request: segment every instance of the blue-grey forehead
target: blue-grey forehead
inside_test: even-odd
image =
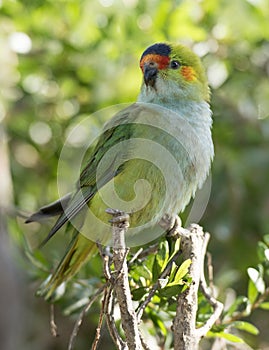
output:
[[[141,57],[141,59],[145,56],[149,54],[155,54],[163,56],[169,56],[171,52],[171,47],[168,45],[164,43],[157,43],[147,48],[143,53]]]

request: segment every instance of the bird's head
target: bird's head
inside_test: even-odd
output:
[[[156,43],[145,50],[140,59],[140,65],[143,75],[143,81],[141,93],[142,100],[149,100],[146,102],[154,102],[154,100],[167,101],[183,99],[198,101],[209,101],[209,91],[206,77],[204,69],[198,56],[192,52],[189,48],[179,44]]]

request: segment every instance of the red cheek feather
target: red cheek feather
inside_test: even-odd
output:
[[[192,67],[186,66],[182,66],[180,72],[185,79],[185,80],[190,81],[192,81],[196,79],[196,76],[195,71]]]
[[[144,64],[151,61],[157,63],[158,67],[158,69],[163,69],[167,68],[168,65],[170,61],[170,59],[168,56],[164,56],[156,54],[149,54],[145,56],[144,56],[140,62],[140,67],[142,70],[143,71]]]

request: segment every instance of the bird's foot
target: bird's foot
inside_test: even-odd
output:
[[[171,237],[175,239],[179,238],[180,236],[185,234],[187,230],[182,227],[182,222],[179,216],[170,216],[169,214],[165,214],[159,223],[161,227],[165,229],[167,233],[167,237]]]
[[[130,218],[129,214],[123,211],[116,209],[108,208],[107,210],[106,208],[106,213],[112,215],[112,219],[111,219],[108,221],[114,225],[119,226],[122,224],[123,225],[127,225],[128,228],[129,224],[129,220]]]

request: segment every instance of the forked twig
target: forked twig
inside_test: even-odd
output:
[[[204,260],[206,253],[207,246],[210,236],[208,233],[204,233],[201,227],[197,225],[190,225],[192,226],[181,235],[181,245],[184,259],[191,259],[192,263],[189,268],[189,272],[192,282],[187,290],[181,293],[178,298],[176,317],[175,317],[173,325],[174,335],[174,345],[177,350],[185,350],[187,349],[198,350],[200,341],[212,327],[221,314],[223,307],[224,306],[212,296],[207,286],[204,275]],[[198,304],[197,296],[199,285],[200,285],[203,293],[210,304],[213,308],[214,312],[202,327],[196,329],[196,319]]]
[[[112,275],[109,264],[109,256],[104,252],[103,247],[99,244],[97,244],[99,251],[101,257],[103,261],[103,269],[107,282],[107,288],[105,289],[103,301],[103,311],[106,317],[106,323],[111,337],[118,349],[126,349],[126,344],[121,337],[117,329],[114,318],[114,301],[113,290],[115,281]]]
[[[98,343],[100,339],[101,333],[101,329],[105,312],[105,307],[104,303],[106,291],[108,289],[106,289],[104,293],[104,296],[102,302],[102,306],[100,312],[98,323],[97,325],[95,337],[92,346],[91,350],[96,350],[97,348]]]
[[[223,310],[223,304],[215,299],[215,297],[211,294],[214,292],[213,287],[213,269],[211,259],[208,260],[208,264],[209,278],[210,287],[207,285],[204,272],[204,260],[206,253],[207,247],[210,237],[209,233],[206,232],[204,235],[204,239],[203,243],[202,252],[203,262],[201,266],[200,286],[203,294],[209,303],[213,308],[213,312],[209,318],[202,327],[196,329],[197,336],[201,338],[205,336],[219,318]]]
[[[127,346],[126,343],[121,337],[118,331],[115,323],[114,314],[115,299],[113,294],[113,290],[112,286],[110,286],[110,290],[107,291],[106,304],[106,320],[108,328],[110,334],[112,339],[116,345],[118,349],[126,349]]]
[[[128,251],[125,245],[125,234],[129,225],[129,215],[119,210],[107,209],[107,212],[113,216],[111,220],[112,224],[113,246],[113,260],[117,276],[115,282],[114,287],[121,313],[122,325],[126,338],[127,346],[129,350],[142,350],[142,345],[140,337],[140,333],[138,327],[138,323],[135,311],[133,307],[130,288],[128,278],[128,268],[126,259]]]
[[[51,304],[50,307],[50,327],[51,333],[53,337],[58,337],[59,335],[57,330],[57,326],[55,322],[55,313],[54,304]]]

